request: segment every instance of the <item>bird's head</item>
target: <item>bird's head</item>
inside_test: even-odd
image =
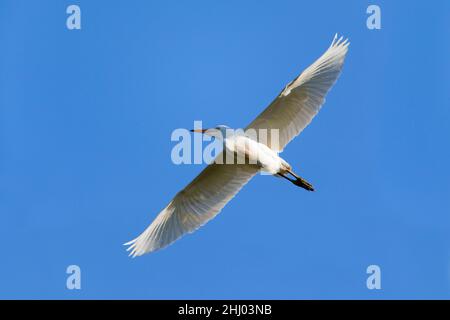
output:
[[[230,133],[232,129],[229,127],[225,125],[219,125],[215,127],[207,129],[193,129],[189,131],[193,132],[197,132],[200,133],[214,137],[218,139],[224,140]]]

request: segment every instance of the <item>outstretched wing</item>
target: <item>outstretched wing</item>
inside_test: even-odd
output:
[[[348,48],[349,43],[347,40],[343,41],[341,37],[338,41],[336,35],[330,47],[321,57],[305,70],[294,80],[286,86],[280,94],[246,129],[254,128],[258,133],[258,129],[267,129],[267,145],[275,151],[279,152],[311,122],[313,118],[318,112],[325,101],[325,96],[337,79],[341,71]],[[271,129],[278,129],[278,143],[272,143]]]
[[[205,168],[188,186],[178,193],[168,205],[159,214],[156,218],[144,232],[135,239],[124,245],[130,245],[127,250],[131,250],[130,255],[134,257],[163,248],[175,241],[186,233],[192,232],[217,215],[221,210],[237,193],[258,171],[257,166],[234,164],[220,164],[212,163]],[[218,157],[222,157],[221,153]]]

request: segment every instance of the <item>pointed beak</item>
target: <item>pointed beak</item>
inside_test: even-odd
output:
[[[204,133],[209,129],[193,129],[189,131],[192,131],[190,132]]]

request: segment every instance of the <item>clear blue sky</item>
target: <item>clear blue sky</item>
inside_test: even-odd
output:
[[[2,257],[0,268],[0,298],[365,298],[450,298],[450,39],[449,35],[450,5],[448,1],[170,1],[10,1],[0,3],[0,238]],[[211,223],[162,251],[135,259],[129,259],[121,244],[139,234],[179,189],[183,187],[202,170],[202,165],[174,165],[170,160],[172,130],[191,127],[194,120],[202,120],[206,126],[221,124],[242,128],[266,106],[286,84],[323,53],[336,31],[350,38],[351,44],[342,76],[329,94],[324,108],[303,133],[282,154],[318,191],[309,193],[282,180],[258,175]],[[366,7],[374,2],[382,9],[382,30],[366,29]],[[82,271],[82,290],[66,290],[66,266],[78,264]],[[66,6],[78,3],[82,13],[82,30],[66,29]],[[382,290],[366,289],[366,268],[373,263],[381,267]]]

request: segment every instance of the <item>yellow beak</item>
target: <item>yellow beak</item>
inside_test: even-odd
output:
[[[189,131],[192,131],[190,132],[204,133],[209,129],[193,129]]]

